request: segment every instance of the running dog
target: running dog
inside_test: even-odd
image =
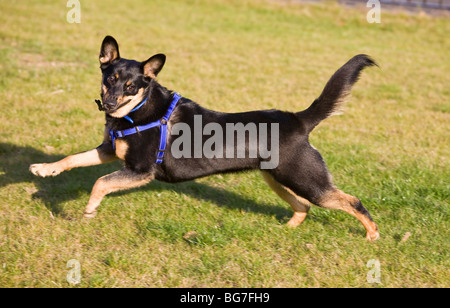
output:
[[[101,177],[96,181],[84,213],[84,217],[94,217],[103,197],[113,192],[138,187],[155,180],[173,183],[190,180],[212,174],[257,169],[261,170],[264,179],[273,190],[294,209],[294,213],[287,225],[296,227],[303,222],[312,204],[329,209],[340,209],[354,216],[361,221],[367,232],[366,239],[375,241],[379,236],[378,228],[367,210],[358,198],[345,193],[336,187],[321,155],[309,142],[309,134],[320,122],[338,111],[340,106],[364,68],[377,65],[368,55],[358,55],[352,58],[331,77],[320,96],[305,110],[298,112],[287,112],[276,110],[267,110],[238,113],[223,113],[205,109],[193,101],[167,89],[158,83],[156,78],[165,64],[165,55],[157,54],[142,62],[120,58],[118,42],[108,35],[102,42],[99,58],[102,73],[101,100],[96,100],[99,109],[105,112],[106,120],[103,143],[95,149],[69,156],[56,162],[30,165],[30,172],[39,177],[55,176],[72,168],[91,166],[109,162],[119,159],[125,162],[123,169]],[[191,128],[190,134],[194,134],[195,119],[201,116],[201,128],[213,127],[224,128],[220,131],[225,134],[227,125],[232,124],[247,127],[252,123],[259,125],[275,125],[277,136],[270,130],[266,135],[266,145],[273,150],[277,147],[278,153],[277,164],[268,169],[260,166],[270,158],[263,152],[252,155],[229,155],[243,149],[249,154],[256,140],[240,139],[233,145],[215,146],[213,155],[197,152],[198,148],[181,150],[189,155],[176,154],[172,148],[177,139],[176,131],[180,132],[180,126]],[[200,148],[208,141],[208,134],[202,134]]]

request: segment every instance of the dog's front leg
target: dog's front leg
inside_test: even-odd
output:
[[[96,214],[96,209],[100,204],[104,196],[110,193],[122,190],[134,188],[141,186],[150,182],[154,178],[153,174],[145,173],[144,174],[135,172],[125,167],[124,169],[117,171],[102,177],[97,180],[92,190],[90,198],[84,214],[85,217],[94,217]]]
[[[73,168],[80,167],[84,167],[91,166],[113,161],[117,159],[111,144],[107,143],[104,143],[97,148],[92,150],[68,156],[63,159],[53,163],[32,164],[29,169],[34,175],[42,177],[55,176],[59,174],[64,171],[69,170]]]

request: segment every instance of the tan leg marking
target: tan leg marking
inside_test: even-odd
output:
[[[296,227],[302,223],[305,219],[310,208],[310,204],[309,201],[297,195],[289,188],[284,186],[278,182],[267,172],[261,171],[264,179],[271,188],[285,201],[290,204],[293,210],[294,210],[294,214],[287,224],[288,226],[292,227]]]
[[[116,139],[115,142],[115,152],[117,157],[122,160],[125,160],[125,157],[127,153],[129,147],[126,141],[122,139]]]
[[[30,166],[30,170],[34,175],[42,177],[52,176],[56,176],[62,172],[78,167],[83,167],[96,165],[112,161],[116,159],[115,156],[107,154],[97,148],[92,150],[68,156],[61,160],[53,163],[34,164]]]
[[[363,225],[367,232],[366,238],[371,241],[373,241],[379,238],[379,233],[378,228],[374,222],[369,218],[369,214],[365,208],[361,204],[359,199],[353,196],[349,195],[337,189],[327,193],[322,197],[320,201],[320,205],[326,208],[333,209],[337,209],[342,210],[352,215],[358,219]],[[360,205],[360,210],[357,209],[358,204]],[[366,213],[367,214],[362,213],[362,208]]]
[[[117,191],[129,189],[138,187],[148,183],[155,177],[151,176],[134,176],[128,174],[123,169],[102,177],[98,179],[93,187],[90,198],[85,211],[84,216],[87,217],[94,217],[96,214],[96,209],[100,204],[104,196]]]

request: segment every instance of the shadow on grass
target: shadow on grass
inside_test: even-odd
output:
[[[24,147],[6,143],[0,143],[0,189],[10,184],[23,183],[34,183],[38,191],[33,191],[32,199],[39,199],[56,215],[66,218],[62,205],[65,201],[78,199],[81,194],[90,193],[95,181],[101,176],[112,172],[122,167],[119,162],[92,167],[74,169],[69,172],[64,172],[56,177],[42,178],[32,175],[28,169],[30,164],[56,161],[61,159],[65,156],[48,154],[28,146]],[[242,209],[251,212],[274,216],[281,221],[286,221],[292,214],[288,209],[275,205],[260,204],[251,199],[239,194],[192,181],[178,184],[171,184],[155,181],[139,189],[151,192],[163,191],[169,189],[177,193],[189,195],[195,198],[211,202],[219,206],[234,209]],[[121,192],[117,194],[125,194],[128,192]]]

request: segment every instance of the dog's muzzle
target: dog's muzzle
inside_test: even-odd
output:
[[[101,103],[103,102],[100,100],[95,100],[96,104],[97,104],[98,108],[100,111],[104,111],[108,113],[109,111],[109,113],[113,112],[123,106],[124,104],[117,106],[118,105],[114,102],[110,103],[106,102]]]
[[[107,112],[111,112],[117,109],[116,106],[117,108],[116,104],[108,103],[103,103],[103,110]]]

